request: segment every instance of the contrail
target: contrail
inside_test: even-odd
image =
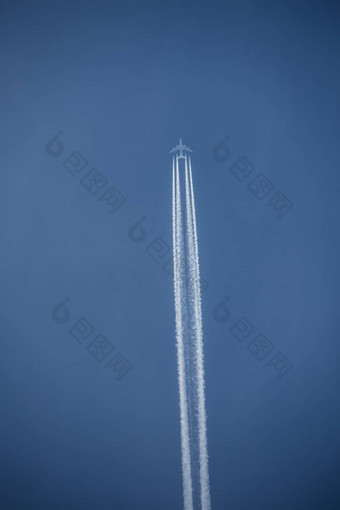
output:
[[[175,158],[173,158],[173,209],[172,213],[173,221],[173,248],[174,270],[174,284],[176,323],[177,353],[178,375],[180,399],[181,439],[183,484],[184,506],[185,510],[192,510],[193,507],[189,439],[187,393],[185,375],[185,366],[183,342],[186,330],[186,320],[185,297],[183,292],[184,284],[184,259],[183,255],[184,251],[182,228],[182,221],[178,161],[176,157],[176,171],[175,168]]]
[[[202,321],[199,266],[196,220],[191,162],[189,155],[182,152],[189,150],[180,139],[180,145],[174,148],[174,152],[181,150],[180,155],[176,154],[173,159],[173,197],[172,201],[174,274],[174,281],[177,351],[180,404],[183,484],[184,510],[211,510],[209,481],[204,386],[203,346]],[[180,168],[179,159],[184,159],[184,168]]]

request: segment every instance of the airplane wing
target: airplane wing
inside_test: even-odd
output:
[[[193,151],[187,146],[183,144],[181,139],[180,138],[180,143],[172,148],[172,150],[168,153],[179,152],[183,153],[185,151],[190,152],[192,153]]]

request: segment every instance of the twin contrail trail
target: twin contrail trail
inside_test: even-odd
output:
[[[191,162],[188,152],[193,152],[181,142],[180,138],[180,143],[171,152],[175,152],[173,160],[172,209],[173,233],[174,282],[176,326],[178,372],[180,405],[184,510],[211,510],[208,464],[204,386],[203,345],[202,322],[199,265],[196,220]],[[183,158],[183,166],[179,163]]]

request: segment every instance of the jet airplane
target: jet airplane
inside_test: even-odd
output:
[[[178,153],[179,151],[178,159],[186,159],[186,155],[183,153],[188,152],[193,152],[188,146],[184,145],[181,138],[179,140],[179,144],[173,147],[173,149],[169,152],[172,153]]]

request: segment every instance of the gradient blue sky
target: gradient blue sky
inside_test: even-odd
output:
[[[202,277],[210,284],[203,294],[208,441],[213,510],[335,510],[340,508],[339,471],[339,229],[340,7],[331,1],[120,2],[96,1],[21,2],[3,0],[0,10],[1,93],[1,309],[1,509],[96,510],[178,510],[182,508],[180,433],[172,281],[162,267],[169,255],[153,261],[149,246],[158,237],[171,246],[171,162],[168,152],[181,136],[192,148]],[[134,366],[120,382],[104,361],[96,361],[86,347],[100,333]],[[115,185],[127,201],[112,215],[100,191],[93,196],[80,181],[92,167],[100,170],[107,180],[105,190]],[[260,201],[251,191],[251,182],[260,172],[275,186],[269,195]],[[262,333],[274,347],[264,360],[257,360],[248,343]],[[85,318],[95,330],[82,344],[68,332],[79,318]],[[280,191],[294,204],[280,220],[268,201]],[[280,351],[292,364],[292,369],[279,380],[270,360]],[[81,174],[71,175],[64,163],[76,151],[88,162]],[[234,164],[244,156],[254,168],[251,176],[236,179]],[[248,339],[236,338],[237,321],[244,316],[253,329]],[[58,323],[51,311],[68,296],[66,323]],[[216,161],[214,147],[227,135],[225,162]],[[228,296],[225,322],[216,320],[216,307]],[[47,144],[58,131],[62,131],[59,146]],[[144,217],[140,229],[134,224]]]

